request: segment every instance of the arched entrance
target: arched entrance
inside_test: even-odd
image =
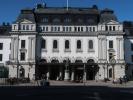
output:
[[[96,73],[98,72],[98,67],[94,60],[93,59],[89,59],[87,62],[86,67],[86,80],[95,80]]]
[[[82,81],[83,79],[84,70],[83,65],[83,61],[81,60],[76,60],[75,62],[76,66],[75,67],[75,80],[78,81]]]
[[[47,60],[45,59],[41,59],[37,62],[36,75],[36,79],[39,80],[37,79],[41,79],[45,77],[46,77],[47,69],[48,71],[47,64]]]
[[[60,66],[59,65],[59,61],[55,59],[51,61],[50,70],[50,80],[58,80],[59,76]]]

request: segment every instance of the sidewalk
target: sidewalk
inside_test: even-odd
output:
[[[125,84],[126,83],[120,84],[113,84],[112,81],[105,82],[99,81],[95,82],[97,81],[88,81],[84,83],[78,83],[72,82],[58,81],[50,81],[50,85],[53,86],[102,86],[115,87],[133,87],[133,81],[130,81]]]
[[[126,83],[120,84],[113,84],[112,81],[105,82],[101,81],[96,81],[98,82],[94,81],[87,81],[84,83],[79,83],[67,81],[54,81],[50,80],[49,83],[50,81],[50,86],[101,86],[114,87],[118,87],[122,88],[120,87],[125,88],[133,88],[133,81],[130,81],[125,84]],[[34,81],[36,82],[26,83],[11,85],[0,85],[3,86],[40,86],[40,81]]]

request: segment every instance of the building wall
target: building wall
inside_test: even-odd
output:
[[[0,43],[3,43],[3,48],[4,49],[0,50],[0,54],[2,54],[3,55],[2,60],[3,61],[0,61],[1,64],[5,66],[6,66],[6,62],[9,61],[10,55],[10,46],[11,40],[10,36],[4,36],[6,37],[1,36],[0,39]]]
[[[47,51],[45,51],[42,49],[41,49],[40,45],[41,47],[40,43],[41,45],[41,39],[38,39],[38,45],[37,45],[41,50],[40,50],[36,53],[39,53],[36,55],[40,55],[41,58],[45,58],[49,61],[47,62],[51,62],[52,58],[54,58],[54,57],[58,59],[60,61],[58,62],[63,62],[63,59],[66,58],[70,58],[71,62],[73,62],[77,59],[79,58],[84,62],[86,62],[87,58],[89,61],[89,58],[94,58],[94,59],[97,63],[98,57],[98,40],[96,36],[86,37],[88,36],[79,37],[81,36],[42,36],[42,38],[46,40],[46,46],[47,50],[46,48]],[[53,52],[53,40],[58,40],[59,46],[59,52]],[[69,40],[70,42],[70,50],[69,52],[65,52],[65,40]],[[81,40],[82,44],[81,42],[82,47],[81,45],[82,50],[81,52],[77,52],[77,43],[76,45],[77,40]],[[91,51],[89,51],[88,46],[88,42],[89,40],[93,40],[94,45],[93,43],[94,49]],[[41,51],[41,53],[39,52]]]

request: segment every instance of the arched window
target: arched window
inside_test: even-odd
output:
[[[77,40],[77,49],[81,49],[81,40]]]
[[[58,46],[57,41],[58,40],[54,40],[53,43],[53,49],[57,49]]]
[[[65,43],[65,49],[69,49],[69,40],[66,40]]]
[[[93,40],[89,40],[89,49],[93,49]]]

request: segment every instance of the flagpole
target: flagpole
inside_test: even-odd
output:
[[[67,0],[67,10],[68,12],[69,2],[69,1]]]

